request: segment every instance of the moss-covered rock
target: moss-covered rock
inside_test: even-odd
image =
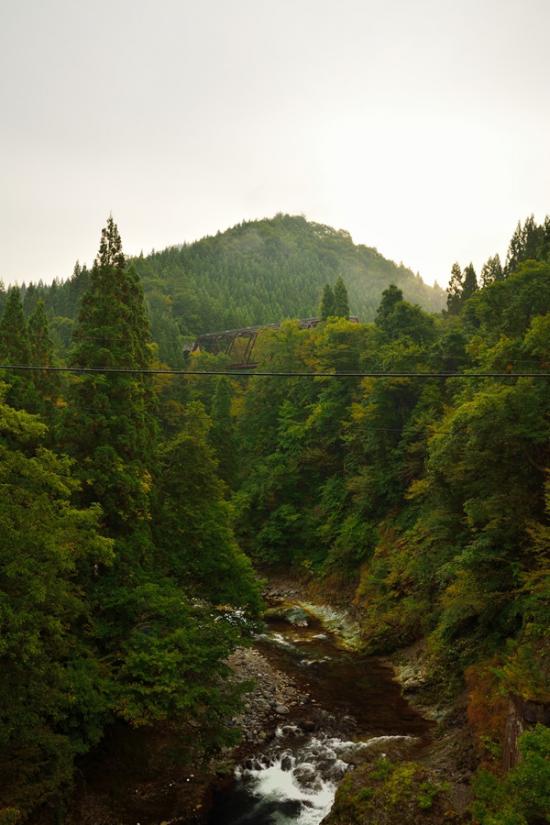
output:
[[[461,821],[450,800],[448,785],[430,769],[413,762],[392,763],[387,757],[370,764],[363,765],[345,777],[338,790],[332,811],[322,825],[400,825],[435,825],[441,823],[457,823]]]
[[[307,626],[311,618],[309,614],[304,609],[297,605],[281,605],[269,608],[264,612],[263,616],[266,621],[282,621],[295,626]]]

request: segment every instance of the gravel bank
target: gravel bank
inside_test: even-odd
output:
[[[252,744],[264,742],[272,736],[277,725],[289,714],[298,707],[309,703],[310,697],[298,688],[292,678],[272,666],[265,656],[254,648],[238,648],[229,658],[228,662],[239,682],[254,682],[252,690],[246,695],[242,713],[233,718],[233,724],[241,728],[243,735],[243,744]]]

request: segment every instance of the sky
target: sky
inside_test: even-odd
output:
[[[354,239],[419,272],[426,281],[446,285],[453,262],[480,264],[496,251],[503,255],[517,222],[532,213],[541,221],[550,210],[550,0],[192,0],[0,0],[0,278],[6,283],[69,277],[76,260],[92,263],[102,226],[111,211],[119,226],[126,253],[133,254],[193,240],[246,220],[288,212],[350,231]]]

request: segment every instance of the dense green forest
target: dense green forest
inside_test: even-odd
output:
[[[383,290],[391,283],[398,284],[407,299],[435,313],[443,307],[446,293],[438,287],[430,287],[408,269],[384,258],[375,249],[354,245],[349,233],[311,222],[300,216],[278,215],[274,219],[248,222],[194,243],[171,248],[134,259],[132,263],[142,282],[151,321],[152,330],[162,361],[173,366],[180,366],[184,341],[200,333],[317,315],[319,307],[319,295],[325,283],[332,285],[342,276],[349,292],[351,313],[365,320],[373,320]],[[44,302],[58,349],[65,349],[70,343],[80,301],[89,284],[90,271],[77,264],[72,277],[49,286],[31,284],[21,290],[26,312],[30,313],[40,297]],[[0,312],[3,298],[0,290]]]
[[[90,374],[59,382],[41,370],[32,374],[4,375],[0,405],[0,613],[2,666],[0,676],[0,823],[15,823],[21,816],[45,805],[59,808],[72,782],[75,759],[100,740],[106,727],[118,719],[138,728],[167,720],[188,744],[186,759],[201,758],[236,735],[227,725],[240,693],[222,680],[228,672],[224,660],[242,636],[247,618],[256,616],[261,602],[251,565],[235,542],[230,512],[208,435],[210,422],[201,404],[180,404],[177,391],[161,393],[146,377]],[[149,367],[153,351],[141,285],[134,269],[126,265],[116,227],[111,219],[102,235],[101,246],[79,309],[70,361],[86,367]],[[17,289],[10,291],[0,326],[1,358],[48,367],[53,355],[43,308],[39,302],[27,324]],[[177,432],[168,422],[177,415]],[[192,475],[174,468],[193,468]],[[229,606],[240,607],[236,618]]]
[[[260,587],[252,567],[291,571],[353,594],[367,652],[385,653],[426,638],[431,680],[450,697],[467,687],[479,762],[474,820],[485,825],[529,825],[543,821],[549,806],[540,761],[549,755],[547,731],[535,726],[522,741],[527,758],[506,775],[502,767],[507,708],[511,698],[547,707],[550,671],[548,553],[550,386],[546,377],[473,377],[480,372],[538,373],[550,370],[550,220],[539,226],[530,218],[515,231],[506,263],[491,257],[478,277],[472,266],[453,265],[446,305],[412,273],[351,242],[348,235],[282,215],[147,258],[126,260],[116,225],[109,218],[94,266],[51,288],[10,289],[4,296],[0,332],[0,361],[46,367],[62,359],[75,367],[146,369],[161,362],[178,364],[180,336],[208,329],[318,314],[326,320],[307,331],[291,320],[260,335],[258,361],[273,371],[420,373],[417,377],[373,378],[185,377],[97,373],[61,375],[44,371],[2,373],[0,409],[0,824],[8,825],[45,806],[60,811],[72,785],[75,761],[98,743],[113,722],[144,727],[170,722],[188,745],[184,757],[197,763],[238,735],[228,724],[240,700],[224,662],[261,613]],[[204,353],[191,358],[192,369],[225,362]],[[465,379],[421,377],[433,373],[464,373]],[[350,323],[347,311],[360,313],[368,323]]]

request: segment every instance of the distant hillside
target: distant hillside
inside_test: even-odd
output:
[[[173,314],[184,333],[196,333],[253,324],[274,322],[291,317],[306,317],[317,313],[322,289],[325,283],[333,283],[341,275],[348,288],[351,312],[364,320],[373,319],[382,291],[392,282],[401,288],[406,299],[436,313],[444,307],[445,291],[428,286],[410,270],[385,258],[373,248],[355,244],[347,232],[309,221],[302,217],[279,214],[274,218],[243,223],[224,232],[188,245],[170,248],[135,261],[147,294],[154,301],[155,293],[171,296]]]
[[[163,361],[176,366],[181,359],[184,339],[202,333],[249,325],[277,322],[286,318],[309,317],[317,314],[324,283],[333,284],[340,275],[348,288],[351,313],[366,321],[373,319],[383,290],[392,282],[400,287],[406,299],[432,312],[438,312],[443,308],[446,294],[442,289],[428,286],[410,270],[385,258],[373,248],[355,244],[347,232],[309,221],[302,217],[279,214],[274,218],[243,223],[214,236],[133,259],[133,263],[142,280],[150,312],[153,334]],[[39,297],[44,300],[59,351],[69,346],[81,296],[88,286],[89,271],[78,266],[70,279],[50,285],[30,285],[22,289],[25,313],[30,315]],[[0,291],[0,312],[4,296]]]

